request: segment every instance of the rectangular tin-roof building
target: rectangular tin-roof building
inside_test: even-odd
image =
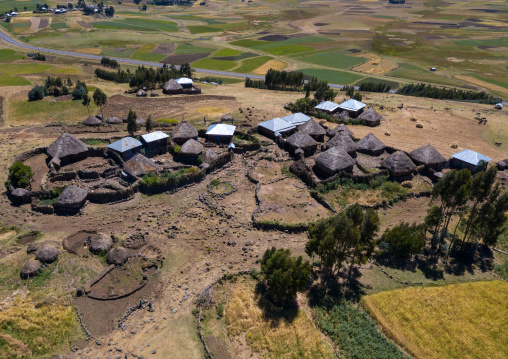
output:
[[[474,168],[482,161],[489,163],[492,159],[484,155],[479,153],[472,150],[467,149],[460,152],[451,155],[452,159],[452,166],[459,168],[465,168],[470,170],[474,170]]]
[[[351,117],[355,117],[361,114],[361,113],[366,106],[367,105],[354,99],[350,99],[338,105],[340,110],[343,111],[347,111]]]
[[[339,105],[333,102],[329,101],[325,101],[323,102],[322,102],[316,106],[315,107],[316,110],[331,114],[335,113],[339,108]]]
[[[293,124],[283,119],[279,118],[275,118],[270,120],[262,122],[258,124],[259,132],[269,136],[277,136],[277,134],[282,134],[293,130],[296,128]]]
[[[312,118],[300,112],[299,113],[295,113],[284,117],[282,117],[282,119],[292,124],[293,125],[298,126],[306,122]]]
[[[153,155],[167,153],[168,141],[169,136],[165,133],[161,131],[155,131],[141,136],[141,140],[145,145],[145,153],[148,155]]]
[[[142,146],[143,146],[141,142],[134,138],[130,137],[125,137],[113,143],[108,145],[107,147],[119,153],[124,160],[130,159],[132,157],[141,150]]]

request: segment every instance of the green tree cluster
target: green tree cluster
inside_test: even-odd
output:
[[[16,161],[8,170],[8,179],[5,184],[8,188],[10,184],[15,188],[27,188],[30,186],[30,182],[33,176],[33,172],[30,166],[26,165],[21,161]]]
[[[419,84],[408,84],[403,86],[397,90],[397,94],[420,97],[424,97],[437,99],[441,99],[463,101],[468,101],[480,103],[495,104],[503,101],[502,99],[494,97],[494,96],[483,91],[481,92],[442,87],[442,88],[428,84],[421,83]]]
[[[131,109],[130,108],[127,118],[127,129],[128,133],[132,136],[139,130],[139,125],[137,122],[137,114]]]
[[[403,222],[391,229],[386,230],[379,241],[381,245],[384,244],[388,253],[395,256],[405,258],[409,258],[417,254],[421,253],[425,245],[426,239],[426,231],[424,225],[419,225]]]

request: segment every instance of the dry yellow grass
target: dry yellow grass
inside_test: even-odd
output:
[[[197,108],[196,111],[197,112],[204,115],[209,116],[221,116],[228,112],[227,109],[220,107],[213,106],[211,107],[207,107]]]
[[[267,71],[271,68],[275,70],[283,70],[286,66],[287,64],[281,61],[277,60],[270,60],[263,65],[253,71],[254,74],[263,75],[265,75]]]
[[[100,48],[81,48],[76,50],[77,52],[87,54],[99,55],[102,51],[102,49]]]
[[[455,78],[484,88],[488,90],[495,91],[507,97],[508,97],[508,89],[505,88],[497,85],[493,84],[487,82],[473,77],[461,75],[456,75]]]
[[[226,318],[228,336],[241,338],[244,334],[247,344],[253,352],[262,354],[264,358],[333,358],[333,352],[311,320],[304,311],[300,310],[293,322],[288,322],[283,319],[276,323],[266,319],[258,304],[258,299],[254,292],[254,286],[241,283],[235,288],[226,307]],[[270,307],[270,303],[265,303]]]
[[[382,74],[397,68],[397,64],[391,60],[382,58],[376,54],[368,53],[360,53],[355,56],[360,57],[368,58],[369,60],[357,66],[352,68],[352,70],[365,73],[372,74]]]
[[[440,287],[418,287],[374,294],[363,298],[362,303],[381,325],[386,333],[417,358],[480,358],[499,359],[508,357],[508,343],[506,335],[508,331],[508,283],[501,281],[491,281],[459,284]]]

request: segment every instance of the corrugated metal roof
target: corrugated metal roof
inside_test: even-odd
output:
[[[339,105],[333,102],[329,101],[325,101],[323,102],[322,102],[316,106],[315,105],[315,109],[328,111],[332,111],[339,107]]]
[[[258,124],[258,126],[263,127],[273,132],[282,132],[294,129],[295,127],[294,125],[283,119],[279,118],[275,118]]]
[[[157,131],[147,134],[141,136],[143,140],[147,143],[148,143],[160,140],[169,137],[167,134],[161,131]]]
[[[306,122],[312,118],[302,113],[295,113],[284,117],[282,117],[282,119],[294,125],[300,125]]]
[[[192,79],[191,79],[184,77],[182,78],[180,78],[176,80],[177,83],[181,85],[182,84],[193,84],[193,83]]]
[[[341,109],[353,111],[357,111],[365,107],[367,105],[354,99],[350,99],[340,104],[339,106]]]
[[[119,140],[113,143],[108,145],[107,147],[119,152],[123,153],[134,148],[141,147],[142,143],[136,139],[135,139],[131,137],[126,137],[124,138]]]
[[[483,161],[488,162],[492,160],[492,159],[484,155],[468,149],[454,154],[451,157],[459,160],[473,165],[477,165],[479,162],[483,160]]]
[[[233,136],[236,128],[236,126],[224,124],[216,124],[209,126],[209,127],[206,133],[207,135],[228,136]]]

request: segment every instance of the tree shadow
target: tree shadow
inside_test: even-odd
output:
[[[276,305],[270,298],[266,285],[262,282],[258,282],[255,288],[255,293],[257,297],[257,305],[262,311],[264,319],[269,322],[271,327],[278,327],[283,320],[288,323],[292,323],[298,315],[299,308],[298,303],[294,300],[287,302],[282,306]]]
[[[394,257],[390,255],[386,254],[380,254],[375,256],[375,261],[381,265],[390,268],[404,271],[408,271],[415,272],[418,264],[418,258],[409,259]]]
[[[439,257],[431,256],[433,257],[423,257],[425,258],[418,257],[416,260],[416,267],[424,274],[425,278],[430,279],[436,281],[444,278],[444,269],[439,267]]]

